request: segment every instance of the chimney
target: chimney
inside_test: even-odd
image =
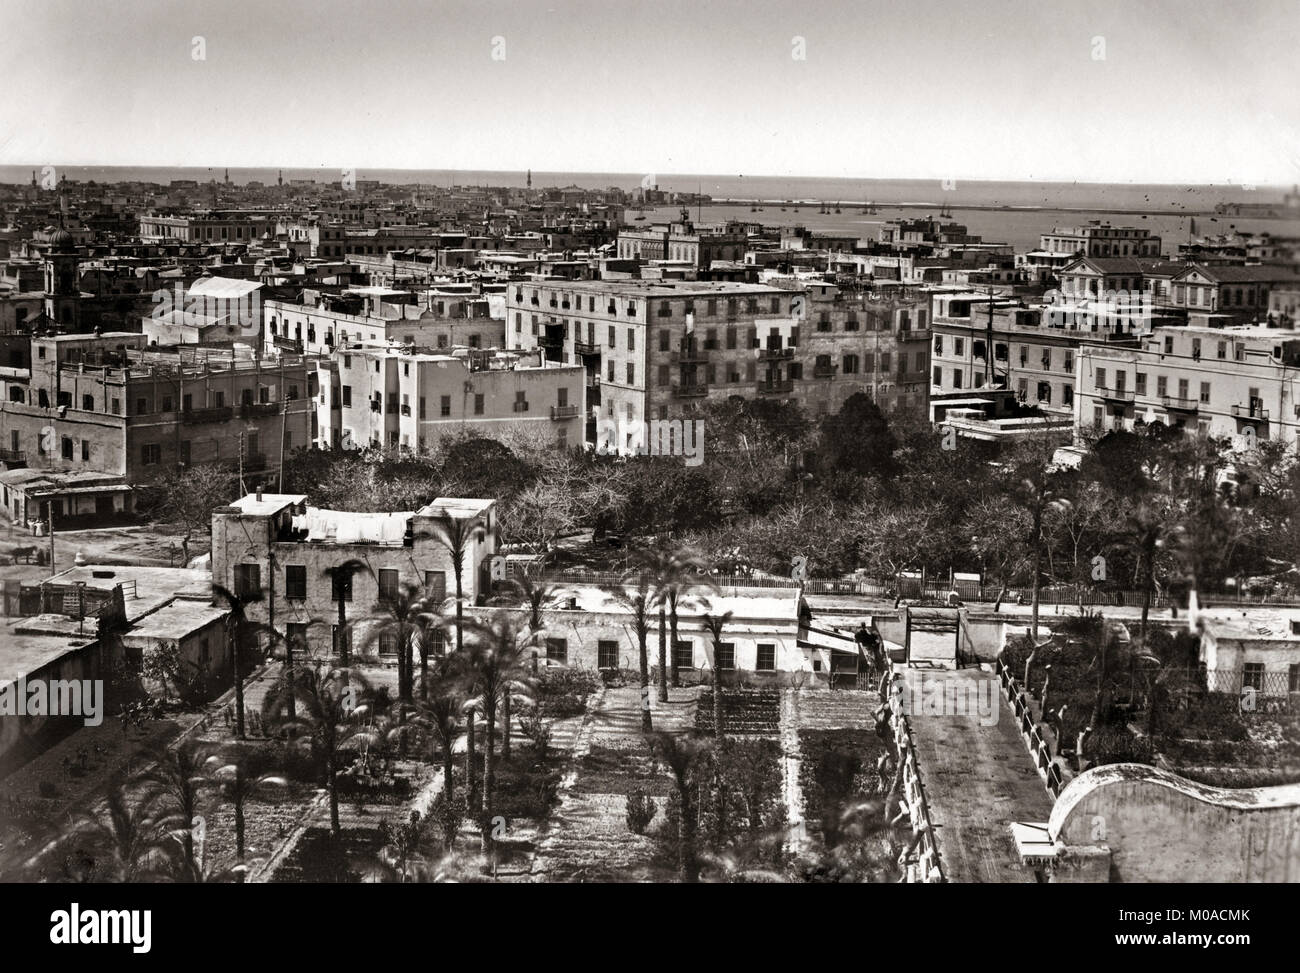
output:
[[[263,499],[263,495],[262,488],[259,486],[256,493],[256,500],[260,503]]]

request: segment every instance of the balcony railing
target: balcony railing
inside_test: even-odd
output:
[[[794,354],[794,348],[781,348],[765,347],[759,349],[758,358],[761,361],[774,361],[789,360],[793,358]]]
[[[542,335],[538,337],[538,345],[544,348],[554,348],[558,349],[563,347],[564,340],[563,336],[555,335]]]
[[[600,355],[600,346],[594,342],[574,341],[574,348],[575,354],[582,355]]]
[[[17,463],[26,462],[26,454],[24,450],[8,449],[0,449],[0,461],[11,463]]]
[[[1131,403],[1135,401],[1135,390],[1131,389],[1123,389],[1099,387],[1098,394],[1101,398],[1112,401],[1124,403]]]
[[[184,410],[181,414],[181,423],[193,424],[219,422],[227,421],[233,417],[233,409],[229,406],[215,406]]]
[[[370,402],[370,407],[371,411],[377,413],[382,412],[382,406],[380,402],[372,399]]]
[[[762,380],[757,383],[757,390],[759,394],[790,394],[793,390],[793,379],[785,379],[783,380]]]
[[[400,408],[401,415],[407,417],[411,416],[411,408],[409,404],[403,404]]]
[[[670,352],[670,362],[686,364],[708,362],[708,357],[707,352],[700,348],[691,348]]]
[[[830,365],[814,365],[813,374],[815,378],[830,378],[834,376],[838,367],[832,364]]]
[[[576,418],[579,413],[579,407],[576,405],[566,405],[564,406],[552,406],[550,412],[552,420],[564,420]]]
[[[1179,397],[1164,395],[1161,399],[1163,407],[1168,410],[1194,413],[1199,411],[1199,399]]]
[[[705,384],[684,384],[673,387],[673,396],[679,398],[685,398],[702,397],[708,395],[709,387]]]
[[[273,338],[273,344],[278,349],[295,353],[303,353],[303,342],[299,339],[276,335]]]
[[[266,403],[243,403],[240,407],[240,417],[245,419],[278,415],[281,411],[281,402],[268,402]]]
[[[1259,406],[1253,405],[1232,405],[1232,412],[1233,416],[1240,419],[1268,422],[1269,418],[1269,411]]]

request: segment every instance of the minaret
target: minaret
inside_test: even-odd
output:
[[[282,187],[283,183],[283,174],[282,170],[279,170],[278,178],[277,181],[277,185]]]
[[[229,171],[227,167],[224,171],[224,181],[227,187],[230,183]]]
[[[528,169],[527,174],[526,186],[530,191],[532,186],[531,169]]]
[[[63,226],[63,202],[61,198],[60,226],[49,238],[50,248],[45,255],[44,282],[45,297],[44,308],[47,318],[72,331],[78,330],[80,319],[80,294],[78,274],[79,264],[79,253],[73,237]]]

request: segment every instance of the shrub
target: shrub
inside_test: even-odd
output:
[[[626,820],[629,831],[638,835],[644,835],[656,813],[656,804],[640,788],[636,788],[627,794]]]

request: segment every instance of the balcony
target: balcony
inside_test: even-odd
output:
[[[273,344],[277,349],[293,353],[301,354],[304,349],[303,342],[299,339],[276,335],[273,338]]]
[[[409,417],[411,416],[411,408],[409,404],[404,404],[400,406],[400,413],[402,416]]]
[[[792,379],[785,379],[783,380],[760,380],[757,384],[757,390],[759,394],[788,394],[792,392],[794,383]]]
[[[538,337],[538,346],[551,349],[561,349],[564,343],[564,339],[562,335],[542,335]]]
[[[26,463],[26,454],[24,450],[10,449],[0,449],[0,461],[7,463]]]
[[[1190,413],[1197,413],[1199,410],[1199,399],[1163,395],[1161,398],[1161,403],[1166,410]]]
[[[814,365],[813,372],[814,378],[832,378],[836,373],[838,367],[833,364],[828,365]]]
[[[766,347],[759,349],[758,356],[758,360],[763,361],[783,361],[793,359],[795,348],[784,348]]]
[[[1108,401],[1126,404],[1132,404],[1135,400],[1135,390],[1112,388],[1098,387],[1097,393],[1099,397]]]
[[[370,402],[370,408],[372,412],[378,413],[382,412],[382,406],[380,402],[372,399]]]
[[[1269,422],[1269,411],[1257,405],[1232,405],[1232,413],[1235,418],[1248,421]]]
[[[576,405],[565,405],[563,406],[551,406],[550,411],[551,419],[557,421],[577,418],[580,408]]]
[[[670,352],[670,362],[685,364],[704,363],[708,361],[708,354],[703,350],[696,347]]]
[[[574,346],[575,355],[599,355],[601,352],[600,346],[593,342],[575,341]]]
[[[216,423],[230,420],[233,416],[233,408],[228,406],[215,406],[211,407],[183,410],[181,414],[181,422],[187,424]]]
[[[691,398],[708,396],[709,388],[706,384],[695,383],[697,384],[685,384],[674,386],[672,390],[673,396],[677,398]]]
[[[265,403],[243,403],[240,407],[240,418],[247,419],[279,415],[281,411],[281,402],[267,402]]]

